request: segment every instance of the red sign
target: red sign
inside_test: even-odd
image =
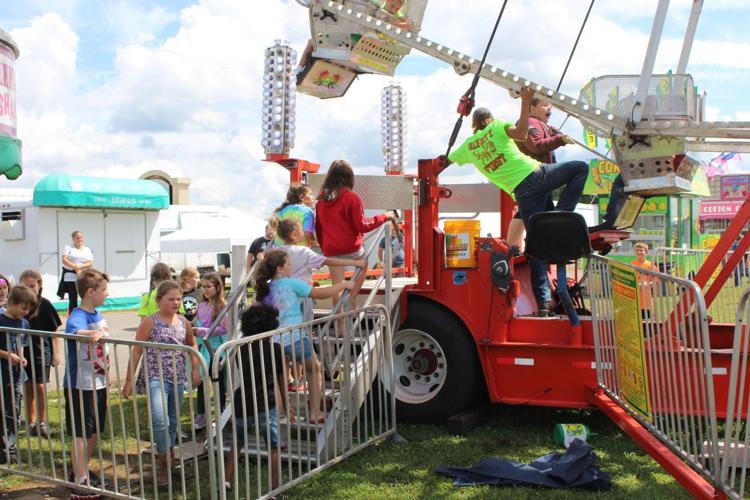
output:
[[[729,219],[734,217],[738,212],[744,201],[729,201],[723,202],[705,201],[701,201],[700,208],[700,220],[711,219]]]

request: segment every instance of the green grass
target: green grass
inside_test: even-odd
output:
[[[601,413],[594,411],[580,411],[525,407],[496,406],[489,422],[463,436],[450,436],[444,426],[414,425],[399,425],[399,434],[408,440],[408,444],[397,444],[389,440],[379,443],[320,473],[286,493],[285,497],[298,499],[319,498],[528,498],[543,495],[548,498],[591,498],[603,496],[610,498],[688,498],[683,489],[653,460],[642,451]],[[512,487],[453,487],[451,479],[437,475],[431,471],[438,466],[468,466],[485,457],[500,456],[526,463],[557,448],[552,442],[553,424],[561,422],[581,422],[587,424],[595,435],[590,440],[599,458],[599,466],[611,475],[613,486],[609,493],[596,493],[579,490],[558,490]],[[12,498],[22,498],[31,492],[58,495],[65,489],[52,487],[46,488],[37,481],[32,484],[23,477],[4,474],[0,475],[0,493],[12,492]],[[202,491],[208,492],[207,460],[201,462]],[[55,438],[52,446],[59,450],[60,442]],[[104,449],[108,451],[112,446],[106,439]],[[132,425],[132,411],[125,417]],[[241,469],[239,477],[244,483],[244,473]],[[187,427],[187,419],[183,418],[183,426]],[[51,413],[56,421],[56,410]],[[116,448],[122,450],[121,442]]]
[[[380,443],[319,474],[288,492],[290,498],[510,498],[514,499],[544,496],[548,498],[638,498],[663,499],[690,498],[683,489],[653,460],[601,413],[593,411],[579,411],[524,407],[497,406],[489,422],[463,436],[449,436],[444,426],[399,425],[399,434],[408,440],[408,444]],[[587,424],[595,435],[590,440],[599,459],[599,466],[610,474],[613,484],[611,491],[604,494],[579,490],[558,490],[516,487],[453,487],[451,479],[431,472],[437,466],[469,466],[488,456],[500,456],[525,463],[556,449],[552,441],[552,431],[555,423],[581,422]]]

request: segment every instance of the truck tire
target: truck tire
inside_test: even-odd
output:
[[[396,414],[399,421],[414,423],[428,423],[443,424],[447,418],[464,410],[476,397],[480,384],[481,370],[473,339],[461,321],[439,305],[421,300],[410,300],[407,319],[392,339],[395,382],[395,393],[397,404]],[[390,386],[386,377],[386,388]]]

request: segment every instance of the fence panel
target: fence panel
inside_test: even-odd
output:
[[[750,253],[744,256],[707,310],[707,314],[716,323],[734,324],[735,316],[743,289],[750,285]],[[661,272],[677,277],[692,280],[712,250],[671,248],[659,247],[654,250],[654,263]],[[722,263],[701,291],[705,293],[712,284],[715,278],[731,256],[733,252],[730,252],[722,258]]]
[[[750,432],[748,428],[748,415],[750,411],[750,401],[747,378],[749,341],[748,328],[750,320],[750,289],[746,289],[741,296],[736,313],[736,318],[730,375],[724,438],[719,450],[721,454],[721,470],[722,488],[727,495],[732,498],[745,498],[747,483],[747,469],[750,465]]]
[[[392,370],[390,317],[383,305],[374,305],[253,336],[234,340],[222,345],[214,354],[212,371],[217,419],[216,448],[225,452],[224,459],[219,461],[219,476],[226,482],[220,493],[220,498],[264,498],[279,494],[314,474],[344,459],[359,450],[394,433],[396,428],[394,389],[383,385],[385,379],[393,382]],[[286,351],[288,365],[274,340],[294,339],[295,332],[316,346],[316,351],[305,353],[291,348]],[[219,398],[219,379],[222,374],[222,360],[226,367],[227,401]],[[299,387],[288,387],[287,370],[300,370]],[[329,364],[325,371],[320,362]],[[391,376],[382,376],[386,369]]]
[[[192,424],[196,411],[197,401],[189,373],[183,384],[179,368],[196,352],[188,347],[104,338],[95,343],[80,335],[3,328],[0,332],[0,344],[20,359],[23,355],[22,346],[26,344],[28,357],[24,371],[19,364],[0,360],[0,415],[0,470],[37,480],[51,482],[74,490],[101,493],[113,498],[216,498],[218,494],[215,458],[212,441],[201,443]],[[47,417],[41,420],[37,407],[37,417],[43,425],[32,426],[28,404],[20,405],[23,391],[26,401],[45,402]],[[131,368],[128,362],[136,349],[142,349],[145,356],[158,356],[158,371],[150,370],[147,362]],[[142,372],[144,390],[127,399],[120,393],[129,371],[133,386]],[[53,345],[58,342],[61,348],[62,362],[56,367],[52,361]],[[208,368],[199,355],[192,362],[198,362],[203,374],[202,383],[209,383]],[[157,484],[157,470],[160,459],[166,467],[163,484]],[[209,391],[205,391],[204,404],[210,419],[211,403]],[[74,481],[75,477],[85,478],[84,485]],[[23,387],[25,377],[35,382]],[[79,464],[74,474],[73,461]],[[172,415],[172,428],[167,430]],[[183,429],[192,429],[185,435]]]
[[[690,466],[716,485],[719,467],[718,436],[709,336],[705,305],[702,295],[696,284],[690,281],[620,263],[598,256],[592,256],[589,263],[591,301],[598,383],[608,395]]]

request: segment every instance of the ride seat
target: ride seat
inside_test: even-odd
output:
[[[531,257],[551,263],[566,263],[583,257],[590,254],[592,250],[587,224],[583,216],[575,212],[559,211],[539,212],[531,217],[527,228],[526,247],[526,253]]]

